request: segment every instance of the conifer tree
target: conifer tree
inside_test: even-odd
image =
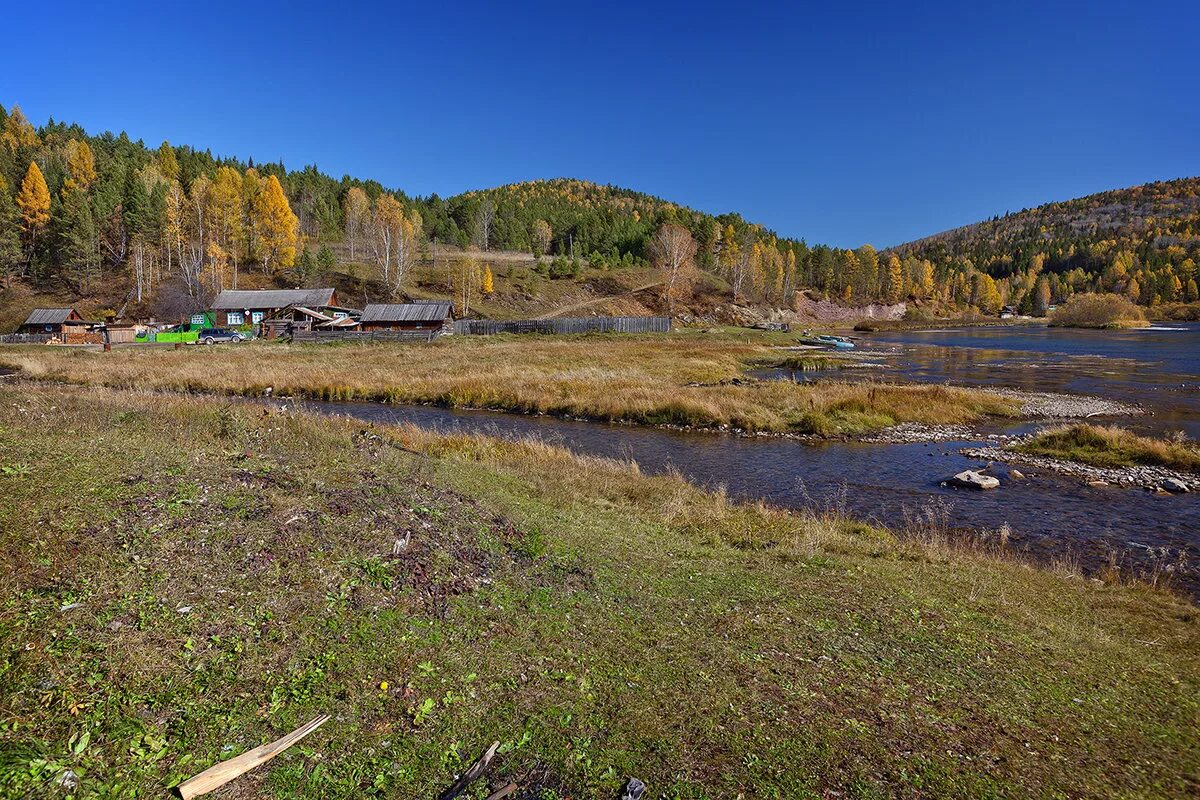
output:
[[[299,220],[291,209],[278,178],[273,174],[268,176],[258,197],[255,208],[254,224],[261,263],[265,272],[270,273],[294,266],[299,238]]]
[[[77,191],[86,192],[96,179],[97,175],[93,151],[85,140],[71,139],[65,147],[65,158],[68,174],[63,186],[63,193]]]
[[[17,195],[16,200],[25,234],[27,251],[26,266],[31,262],[39,234],[43,231],[50,220],[51,197],[43,175],[36,162],[31,162]]]
[[[20,232],[21,219],[6,179],[0,174],[0,279],[3,285],[7,284],[9,278],[18,271],[22,256],[19,230]]]

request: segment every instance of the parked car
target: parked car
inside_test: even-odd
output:
[[[239,343],[244,341],[245,337],[242,333],[231,330],[219,328],[205,328],[200,330],[197,339],[198,342],[208,345],[219,343]]]

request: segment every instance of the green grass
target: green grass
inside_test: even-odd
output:
[[[1200,471],[1200,450],[1193,444],[1139,436],[1122,428],[1084,424],[1072,424],[1040,432],[1030,440],[1017,446],[1017,451],[1075,461],[1102,467],[1126,467],[1149,465],[1194,472]]]
[[[236,783],[228,797],[431,797],[493,740],[503,743],[492,778],[520,782],[523,797],[611,798],[628,773],[648,781],[651,797],[1188,796],[1200,767],[1200,654],[1194,605],[1143,585],[1102,584],[1022,565],[982,547],[952,546],[938,530],[900,536],[858,523],[735,504],[672,477],[647,477],[626,463],[577,458],[547,445],[455,437],[270,411],[258,405],[95,389],[21,385],[0,392],[0,707],[0,796],[64,796],[53,782],[68,768],[80,777],[76,796],[162,796],[169,785],[325,712],[334,718],[300,745]],[[411,530],[409,550],[393,559],[392,542]]]

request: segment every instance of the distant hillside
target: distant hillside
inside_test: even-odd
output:
[[[311,165],[298,170],[164,142],[152,148],[121,133],[90,134],[81,127],[52,120],[36,128],[19,111],[0,106],[0,319],[18,318],[30,303],[76,303],[100,313],[174,318],[203,305],[221,288],[333,282],[360,302],[406,296],[452,297],[462,313],[549,314],[564,306],[602,312],[615,308],[655,308],[655,289],[630,289],[655,286],[648,243],[662,225],[683,226],[694,240],[699,296],[683,299],[680,314],[702,316],[718,305],[809,308],[813,299],[834,301],[841,308],[907,302],[924,313],[945,316],[975,309],[992,315],[1008,302],[1035,314],[1079,291],[1116,290],[1148,306],[1196,299],[1197,178],[1157,184],[1047,206],[949,232],[880,253],[868,244],[849,251],[785,238],[734,213],[710,214],[633,190],[568,178],[523,182],[441,198],[412,196],[369,179],[330,176]],[[630,275],[609,281],[606,275],[621,269]],[[603,303],[610,288],[617,303]],[[465,257],[437,259],[438,252]]]
[[[896,253],[942,265],[974,267],[997,279],[1007,279],[1010,289],[1028,281],[1029,276],[1045,275],[1056,298],[1072,291],[1097,290],[1120,292],[1145,305],[1197,301],[1196,265],[1200,260],[1200,176],[1113,190],[1066,201],[1052,203],[933,235],[893,248]]]

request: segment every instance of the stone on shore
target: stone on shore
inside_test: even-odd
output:
[[[1186,493],[1190,491],[1190,487],[1181,480],[1174,478],[1166,478],[1161,483],[1161,488],[1172,493]]]
[[[955,487],[979,490],[999,488],[1001,482],[996,478],[989,475],[985,475],[980,472],[971,470],[966,470],[955,475],[945,482]]]

